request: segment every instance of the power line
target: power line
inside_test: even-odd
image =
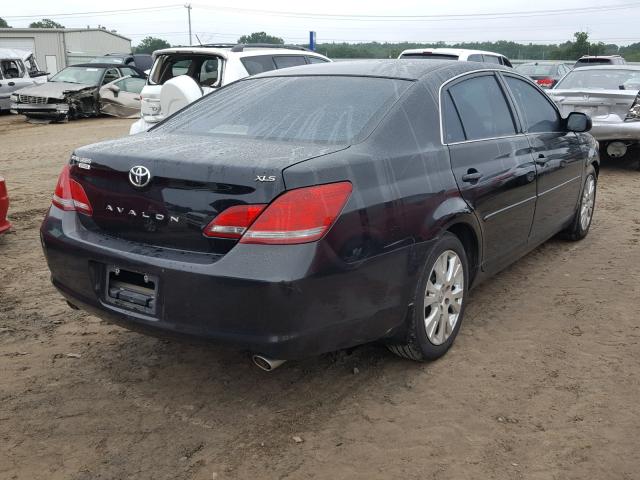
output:
[[[344,21],[416,21],[420,22],[450,20],[472,20],[480,18],[485,19],[501,19],[542,16],[602,12],[625,9],[632,9],[640,7],[640,2],[634,2],[614,5],[544,10],[537,10],[518,12],[511,11],[504,12],[462,14],[418,15],[378,15],[344,14],[330,14],[280,11],[218,6],[195,4],[200,9],[235,12],[296,18],[322,19]]]
[[[49,14],[27,15],[10,16],[4,15],[3,18],[15,20],[17,19],[44,18],[71,17],[110,14],[115,14],[128,13],[140,11],[165,10],[167,9],[182,8],[184,5],[165,5],[167,6],[145,7],[135,8],[129,9],[109,10],[85,12]]]

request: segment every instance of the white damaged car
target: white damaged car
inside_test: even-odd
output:
[[[640,144],[640,66],[624,65],[585,66],[570,72],[559,81],[554,88],[546,91],[558,105],[563,116],[573,111],[585,113],[591,117],[593,126],[590,132],[600,144],[600,150],[610,158],[621,158],[626,156],[630,148]]]

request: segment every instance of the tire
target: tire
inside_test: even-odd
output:
[[[593,216],[595,205],[597,186],[597,177],[593,166],[589,166],[581,191],[579,204],[574,218],[570,226],[563,232],[563,236],[567,239],[573,241],[577,241],[586,237],[589,231]],[[585,203],[590,202],[590,207]]]
[[[463,319],[468,288],[469,270],[467,256],[463,246],[459,239],[449,232],[445,232],[435,245],[425,264],[415,295],[415,307],[411,313],[406,343],[386,345],[390,351],[401,357],[416,361],[428,361],[437,359],[444,355],[452,345],[458,333]]]

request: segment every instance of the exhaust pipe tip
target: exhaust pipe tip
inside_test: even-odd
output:
[[[252,360],[255,365],[261,369],[268,372],[272,371],[280,366],[286,362],[286,360],[280,360],[272,359],[257,354],[252,356]]]

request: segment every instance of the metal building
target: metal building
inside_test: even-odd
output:
[[[0,48],[10,48],[26,50],[33,52],[40,67],[52,74],[70,65],[81,63],[91,58],[109,53],[131,53],[131,39],[107,30],[97,28],[75,29],[71,28],[57,29],[25,28],[0,28]]]

